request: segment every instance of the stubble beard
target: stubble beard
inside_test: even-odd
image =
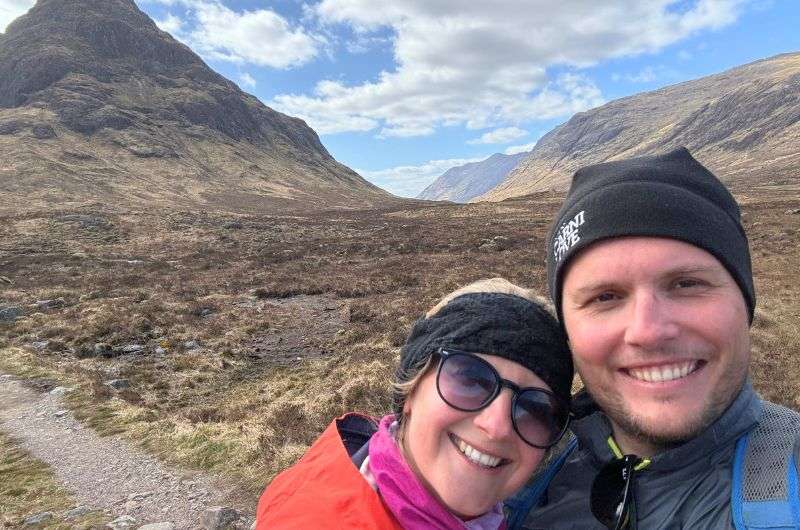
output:
[[[611,422],[614,429],[618,429],[628,437],[651,447],[660,452],[682,444],[698,436],[723,414],[739,394],[747,378],[747,369],[742,370],[735,364],[731,364],[721,376],[721,381],[740,381],[736,384],[714,389],[708,396],[704,405],[694,417],[688,418],[677,427],[657,425],[658,420],[636,414],[625,402],[621,394],[617,392],[607,392],[593,388],[593,384],[584,380],[586,389]]]

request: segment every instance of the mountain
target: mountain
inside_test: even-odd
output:
[[[197,55],[162,30],[130,0],[39,0],[29,12],[11,23],[0,37],[0,207],[64,205],[97,202],[116,204],[194,206],[240,209],[362,207],[398,200],[332,158],[314,131],[301,120],[278,113],[209,68]]]
[[[416,198],[430,200],[447,200],[455,202],[465,202],[490,190],[502,181],[510,171],[514,169],[522,159],[526,157],[528,153],[521,153],[513,155],[506,155],[497,153],[482,161],[454,167],[448,170],[422,191]]]
[[[761,186],[797,185],[800,157],[800,52],[776,56],[732,69],[722,73],[613,101],[598,108],[578,114],[540,139],[529,155],[495,188],[474,200],[500,200],[539,191],[567,189],[572,175],[579,168],[592,163],[662,152],[684,145],[701,161],[730,185]]]

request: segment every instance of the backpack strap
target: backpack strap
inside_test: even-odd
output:
[[[507,530],[517,530],[521,528],[528,514],[534,506],[539,505],[550,483],[561,468],[568,457],[573,451],[577,445],[577,438],[573,437],[568,443],[563,451],[549,463],[547,467],[537,476],[535,480],[524,487],[515,495],[505,501],[507,515]]]
[[[741,437],[737,442],[734,456],[731,495],[731,511],[734,527],[738,530],[761,530],[765,529],[780,530],[800,529],[800,484],[794,450],[795,441],[800,433],[800,414],[784,407],[763,401],[763,416],[755,429]]]

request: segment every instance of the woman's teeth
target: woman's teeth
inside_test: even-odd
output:
[[[685,377],[697,369],[699,362],[695,360],[675,364],[644,368],[628,369],[627,372],[633,377],[640,380],[648,382],[665,382]]]
[[[459,439],[458,442],[458,448],[465,456],[473,462],[480,465],[493,468],[498,466],[501,462],[502,458],[489,455],[482,453],[465,442]]]

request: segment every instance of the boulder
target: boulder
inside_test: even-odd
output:
[[[18,307],[12,306],[10,307],[0,308],[0,322],[13,322],[24,314],[23,310]]]
[[[224,530],[232,528],[234,524],[239,518],[239,514],[235,509],[228,507],[221,507],[217,506],[205,510],[201,516],[200,521],[200,527],[205,530]]]
[[[106,525],[106,528],[109,528],[113,530],[128,530],[133,528],[137,526],[137,520],[130,516],[126,515],[117,518],[112,521]]]
[[[51,139],[56,137],[56,133],[52,126],[45,124],[37,124],[32,127],[32,132],[34,137],[38,139]]]
[[[110,387],[115,390],[121,390],[126,389],[130,387],[130,383],[128,379],[114,379],[105,383],[105,385]]]
[[[53,517],[53,512],[42,512],[26,518],[22,524],[22,528],[34,528],[42,526],[48,523]]]
[[[129,344],[123,346],[119,348],[119,351],[124,354],[136,353],[141,351],[145,349],[145,346],[138,344]]]
[[[65,513],[64,519],[68,520],[80,517],[89,513],[93,511],[92,509],[87,506],[82,505],[74,508]]]
[[[62,308],[66,306],[65,298],[60,297],[56,299],[46,300],[40,300],[35,303],[36,308],[40,311]]]

